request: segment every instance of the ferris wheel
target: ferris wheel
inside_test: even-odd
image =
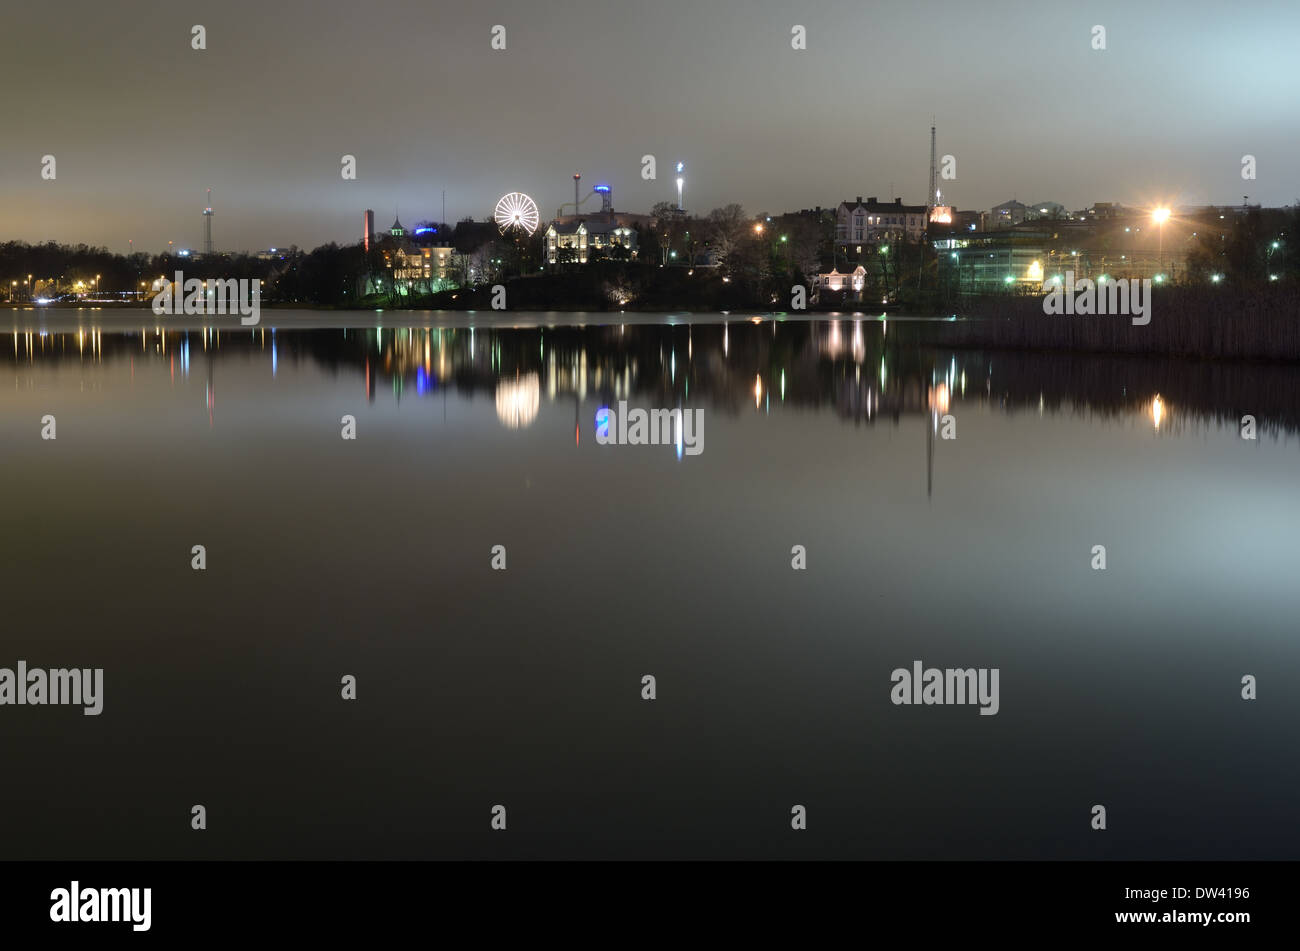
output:
[[[530,235],[536,231],[539,223],[539,214],[537,205],[528,195],[518,192],[511,192],[500,199],[495,209],[495,220],[502,234],[512,228],[520,228]]]

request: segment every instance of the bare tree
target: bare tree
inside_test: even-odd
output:
[[[708,234],[719,254],[719,263],[725,266],[730,256],[737,248],[741,240],[746,236],[747,224],[743,207],[735,202],[709,212],[707,220]]]

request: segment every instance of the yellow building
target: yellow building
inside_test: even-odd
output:
[[[391,270],[394,281],[418,281],[422,282],[445,281],[450,280],[454,250],[451,246],[420,247],[408,246],[384,252],[386,266]]]

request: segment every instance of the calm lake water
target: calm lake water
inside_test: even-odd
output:
[[[104,713],[88,718],[79,707],[0,706],[5,858],[1294,858],[1300,846],[1295,796],[1300,725],[1300,371],[1285,367],[914,349],[891,344],[894,322],[728,316],[268,312],[253,329],[120,312],[0,312],[0,418],[4,631],[0,667],[103,667]],[[892,704],[891,672],[923,665],[999,669],[1000,707]],[[703,450],[596,443],[597,411],[629,407],[703,409]],[[191,805],[207,807],[208,830],[190,830]],[[507,806],[508,831],[490,829],[492,805]],[[1093,804],[1108,808],[1106,832],[1089,828]],[[191,546],[206,546],[207,571],[191,570]],[[1242,676],[1258,677],[1258,700],[1242,700]],[[791,831],[793,805],[807,807],[807,831]],[[1240,438],[1240,417],[1256,417],[1258,440]],[[340,698],[343,676],[357,677],[357,700]],[[642,676],[656,677],[657,699],[642,700]],[[1094,545],[1106,546],[1107,570],[1092,570]],[[494,545],[506,547],[507,570],[491,569]],[[794,545],[805,546],[807,570],[791,569]],[[342,416],[355,417],[356,440],[341,439]],[[45,415],[56,417],[57,439],[40,438]]]

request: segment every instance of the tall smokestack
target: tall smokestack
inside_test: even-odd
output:
[[[580,187],[581,173],[575,173],[573,177],[574,181],[575,196],[574,209],[575,216],[578,214],[580,197]]]
[[[211,193],[211,189],[207,188],[207,204],[203,213],[204,227],[204,255],[210,255],[213,253],[211,226],[213,211],[210,197]]]

